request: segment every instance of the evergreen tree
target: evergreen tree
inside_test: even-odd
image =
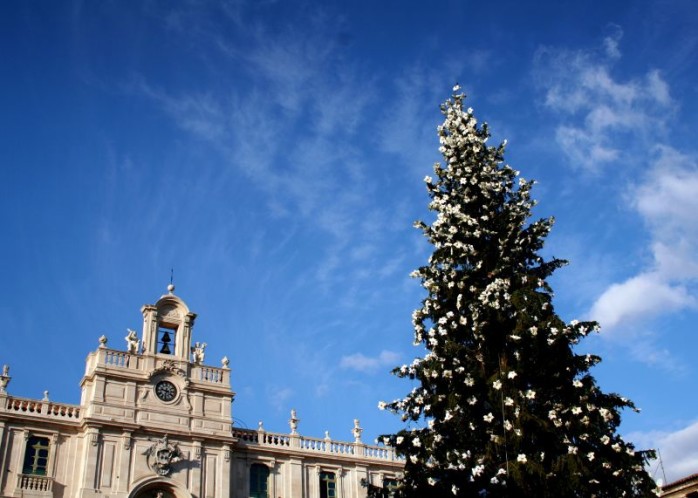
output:
[[[529,195],[534,182],[518,178],[518,172],[504,163],[504,145],[488,146],[489,131],[486,124],[478,125],[471,109],[463,109],[464,96],[456,85],[453,96],[441,108],[446,120],[438,129],[444,164],[435,164],[435,178],[424,178],[436,217],[432,223],[416,222],[435,249],[427,264],[414,272],[428,293],[420,308],[413,313],[415,344],[425,346],[427,355],[394,370],[395,375],[419,382],[405,398],[378,405],[398,414],[412,427],[381,438],[406,458],[404,476],[397,494],[407,497],[611,497],[652,495],[656,486],[643,467],[651,453],[637,451],[617,433],[622,408],[636,409],[632,402],[615,394],[602,393],[588,370],[601,360],[598,356],[576,354],[574,348],[580,339],[599,328],[595,322],[564,322],[555,312],[548,277],[567,262],[559,259],[544,260],[539,254],[554,220],[528,221],[535,202]],[[384,491],[369,485],[370,496],[382,496]]]

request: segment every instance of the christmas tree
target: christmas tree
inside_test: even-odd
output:
[[[552,301],[553,293],[546,279],[567,262],[559,259],[546,260],[539,255],[554,220],[528,221],[535,202],[530,196],[534,182],[518,178],[519,173],[504,163],[505,144],[488,146],[488,125],[478,125],[471,109],[463,109],[464,96],[456,86],[452,97],[440,107],[446,119],[438,130],[444,163],[434,165],[435,176],[424,178],[430,198],[429,209],[437,215],[432,223],[416,222],[434,248],[427,265],[413,272],[428,293],[420,308],[413,313],[415,344],[424,346],[426,355],[394,370],[396,375],[413,379],[417,385],[405,398],[378,405],[401,415],[409,427],[380,439],[405,457],[405,470],[397,494],[406,497],[611,497],[652,495],[656,486],[643,467],[651,453],[637,451],[617,433],[622,408],[636,409],[629,399],[602,392],[588,370],[600,361],[600,357],[575,353],[575,345],[599,326],[594,322],[564,322],[555,312]],[[369,485],[371,496],[385,496],[385,490]]]

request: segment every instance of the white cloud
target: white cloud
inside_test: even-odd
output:
[[[698,303],[692,287],[698,277],[698,219],[694,216],[698,209],[698,161],[667,146],[657,146],[650,170],[637,186],[628,191],[629,203],[640,214],[650,233],[649,251],[652,257],[648,267],[621,283],[613,283],[601,294],[592,307],[590,315],[599,321],[607,330],[653,318],[659,315],[695,307]]]
[[[562,50],[544,47],[537,51],[535,59],[535,73],[538,83],[545,91],[544,106],[564,117],[556,128],[556,140],[572,165],[597,174],[605,167],[627,156],[629,135],[640,148],[648,145],[647,136],[663,129],[674,108],[668,86],[657,70],[650,70],[644,76],[620,80],[613,77],[614,65],[621,57],[618,43],[623,34],[617,26],[612,26],[614,32],[604,40],[604,50],[600,52]],[[623,148],[619,145],[619,138],[626,138]]]
[[[590,314],[596,320],[606,329],[612,329],[622,322],[627,323],[638,322],[657,314],[669,312],[684,308],[695,304],[695,300],[683,286],[671,286],[657,273],[645,273],[633,277],[620,284],[613,284],[605,290],[593,305]]]
[[[619,43],[623,35],[623,32],[619,25],[612,25],[613,32],[608,36],[604,39],[603,43],[606,54],[609,58],[615,59],[620,58],[621,54],[619,47]]]
[[[664,431],[638,432],[628,434],[627,438],[635,443],[638,448],[653,448],[659,450],[666,477],[666,484],[695,473],[698,468],[698,419],[681,429],[671,432]],[[664,479],[659,462],[652,465],[654,477]]]
[[[695,158],[667,146],[656,146],[655,151],[655,156],[652,169],[634,194],[633,204],[654,231],[663,237],[671,237],[681,232],[692,238],[698,239],[698,225],[695,221],[695,214],[698,210],[698,162]]]
[[[377,357],[367,357],[361,353],[357,353],[342,357],[340,361],[340,368],[351,369],[366,373],[375,371],[382,367],[393,367],[399,360],[399,354],[391,351],[383,350]]]

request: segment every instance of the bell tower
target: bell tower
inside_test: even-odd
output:
[[[173,294],[175,287],[171,283],[168,287],[168,294],[162,296],[155,305],[144,305],[141,310],[143,317],[142,348],[141,353],[145,355],[157,355],[179,360],[189,361],[190,357],[192,330],[196,316],[195,313],[190,312],[186,304],[178,297]]]
[[[182,299],[174,294],[174,285],[170,284],[165,293],[155,303],[142,306],[143,327],[140,336],[133,330],[127,329],[125,350],[111,347],[105,334],[100,338],[98,348],[88,355],[85,374],[81,382],[82,394],[80,412],[83,442],[75,447],[80,449],[80,474],[75,477],[78,489],[77,498],[104,496],[137,496],[128,490],[145,484],[147,492],[136,495],[155,496],[155,489],[175,490],[165,484],[196,491],[192,496],[228,497],[230,471],[224,470],[229,464],[232,448],[236,442],[231,430],[233,393],[231,389],[229,361],[224,356],[219,367],[204,364],[206,343],[192,341],[196,316]]]

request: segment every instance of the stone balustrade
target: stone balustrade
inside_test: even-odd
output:
[[[130,359],[131,355],[127,352],[104,349],[104,364],[109,366],[129,368],[130,364]]]
[[[47,496],[52,496],[53,478],[37,475],[19,474],[17,477],[17,489],[24,491],[29,491],[33,494],[38,494],[38,492],[45,492]]]
[[[98,367],[126,369],[140,371],[148,368],[148,364],[144,360],[142,356],[138,354],[132,354],[125,351],[115,350],[104,347],[100,347],[88,356],[86,372],[88,374]],[[190,370],[191,379],[196,382],[209,383],[224,386],[229,386],[230,380],[230,370],[226,368],[221,368],[190,363]],[[186,369],[186,362],[177,361],[181,368]],[[162,360],[166,357],[159,356]]]
[[[49,401],[28,399],[8,396],[5,402],[5,406],[0,408],[3,408],[5,412],[13,413],[20,413],[24,415],[34,415],[56,419],[76,421],[80,419],[80,406],[60,403],[56,403]]]
[[[302,436],[268,432],[264,430],[257,430],[233,428],[232,434],[242,445],[258,445],[272,448],[276,447],[293,448],[306,453],[348,455],[375,460],[392,461],[400,461],[405,460],[396,455],[394,449],[389,447],[366,445],[362,443],[354,443],[307,437]]]
[[[192,379],[196,381],[208,382],[216,384],[227,384],[227,375],[230,371],[225,369],[214,367],[196,365],[192,367]]]

